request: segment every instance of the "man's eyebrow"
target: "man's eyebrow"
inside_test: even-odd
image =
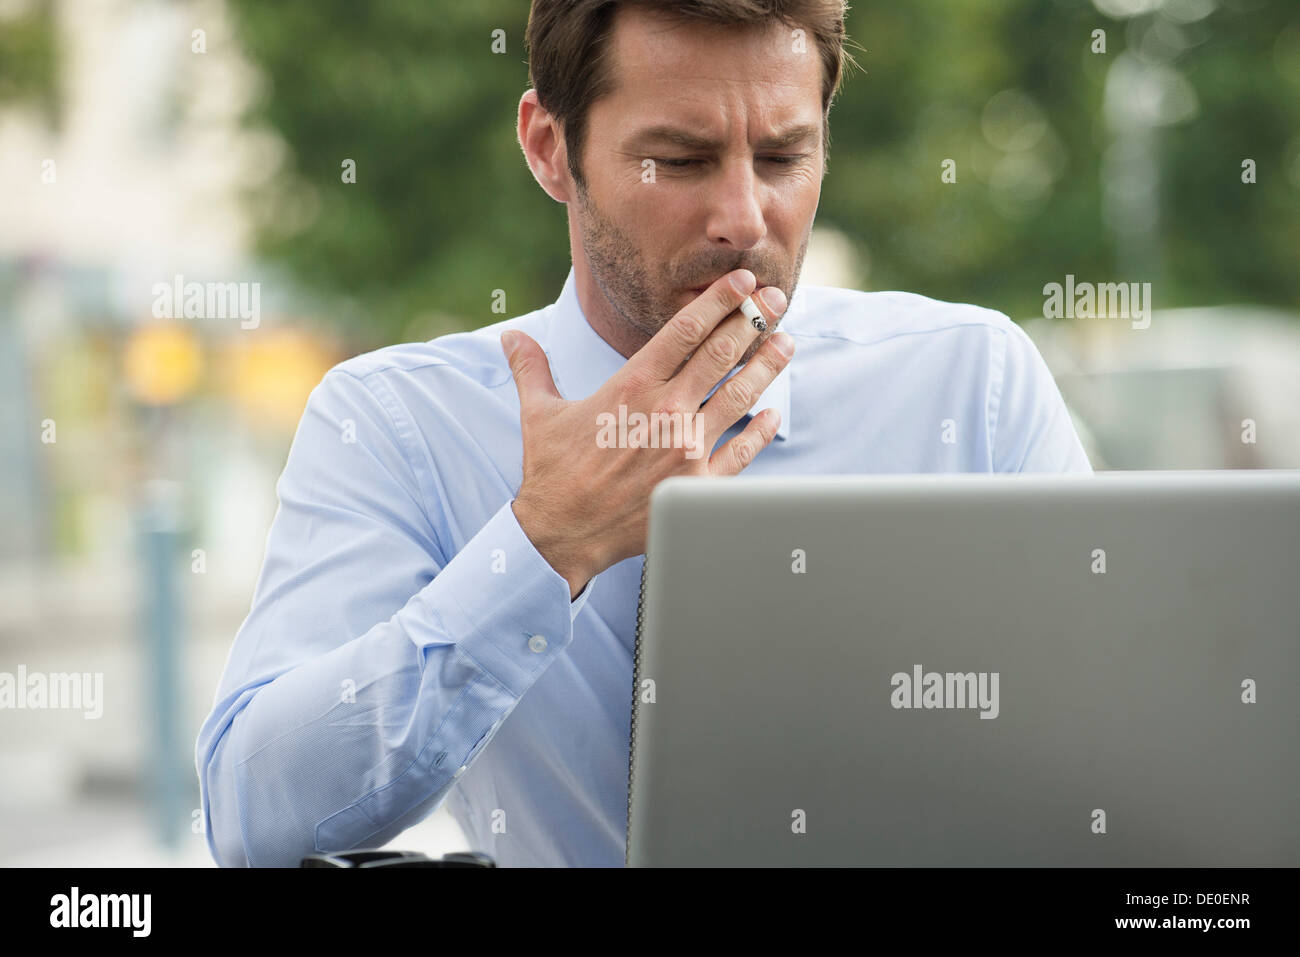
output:
[[[641,129],[629,139],[629,146],[646,145],[656,142],[674,145],[687,149],[702,150],[717,150],[724,145],[722,141],[696,134],[687,129],[670,125],[662,124]],[[760,140],[755,147],[760,149],[783,148],[819,135],[819,128],[809,124],[801,124]]]

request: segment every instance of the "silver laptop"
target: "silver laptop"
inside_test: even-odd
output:
[[[1162,472],[1061,475],[951,475],[667,480],[652,495],[634,678],[627,856],[628,865],[1237,866],[1300,864],[1300,472]]]

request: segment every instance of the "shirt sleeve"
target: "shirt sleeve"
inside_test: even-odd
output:
[[[1033,342],[1020,326],[1008,320],[1000,348],[994,343],[989,414],[994,472],[1031,472],[1092,473],[1092,468],[1062,396],[1049,369]]]
[[[428,516],[441,514],[438,503],[425,503],[406,442],[415,434],[387,388],[336,367],[312,391],[277,488],[279,502],[249,614],[237,634],[214,703],[197,739],[196,757],[206,838],[215,861],[222,866],[294,866],[308,853],[382,845],[433,811],[539,675],[573,641],[573,619],[589,597],[594,578],[571,603],[568,583],[542,557],[522,530],[508,501],[451,557],[439,545],[449,537]]]

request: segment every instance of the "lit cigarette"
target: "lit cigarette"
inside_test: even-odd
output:
[[[752,297],[747,296],[740,305],[740,309],[745,316],[750,319],[751,323],[757,331],[762,332],[766,330],[767,326],[766,322],[761,312],[754,302]]]

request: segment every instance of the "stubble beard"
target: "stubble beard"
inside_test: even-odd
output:
[[[643,345],[676,315],[676,308],[663,306],[676,291],[671,289],[664,297],[654,293],[655,286],[636,246],[618,226],[600,212],[585,189],[579,188],[577,203],[582,245],[593,279],[619,318]],[[746,363],[779,326],[779,319],[756,339],[737,362],[737,366]],[[786,297],[792,298],[806,253],[809,236],[806,234],[798,252],[792,282]]]

